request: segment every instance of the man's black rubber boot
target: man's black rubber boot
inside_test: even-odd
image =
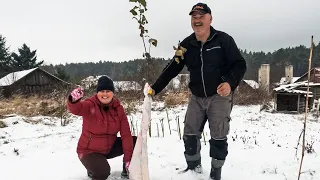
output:
[[[222,168],[221,167],[219,168],[214,168],[212,167],[211,169],[210,176],[212,180],[221,180],[221,172]]]

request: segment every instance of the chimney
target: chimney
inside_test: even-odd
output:
[[[290,84],[294,82],[292,82],[293,76],[293,66],[291,65],[289,65],[285,67],[285,74],[286,84]]]
[[[268,92],[269,92],[270,76],[270,65],[268,64],[262,64],[259,70],[258,75],[259,76],[258,79],[260,87]]]

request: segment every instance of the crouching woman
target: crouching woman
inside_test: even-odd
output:
[[[81,100],[83,96],[83,92],[80,88],[74,89],[68,98],[67,105],[68,109],[72,114],[82,116],[83,123],[82,126],[82,132],[77,145],[77,153],[80,160],[87,170],[88,176],[95,180],[106,180],[110,174],[111,169],[107,159],[109,159],[123,155],[123,169],[121,175],[124,177],[128,178],[128,169],[136,140],[136,137],[131,135],[129,124],[125,111],[119,100],[114,95],[114,85],[112,80],[108,76],[103,76],[98,79],[97,91],[94,95],[84,100]],[[119,131],[121,137],[116,137]]]

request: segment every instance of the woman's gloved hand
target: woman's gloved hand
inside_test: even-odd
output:
[[[79,87],[75,89],[71,92],[72,100],[72,102],[76,102],[77,101],[83,97],[83,92],[81,88],[82,87]]]

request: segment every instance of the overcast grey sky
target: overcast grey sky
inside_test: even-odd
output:
[[[126,0],[10,0],[0,0],[0,32],[6,39],[11,51],[16,51],[24,42],[33,49],[37,49],[38,59],[43,60],[48,64],[53,64],[77,62],[96,62],[100,60],[115,61],[123,61],[142,57],[143,47],[138,28],[129,11],[135,5]],[[303,45],[309,47],[311,35],[313,35],[317,44],[320,39],[320,0],[314,0],[202,0],[212,8],[213,18],[213,27],[226,32],[234,37],[239,48],[254,51],[272,51],[284,47]],[[156,38],[159,42],[158,47],[151,49],[151,56],[167,58],[173,55],[173,46],[191,33],[190,18],[188,14],[192,6],[200,0],[147,0],[148,4],[147,18],[149,22],[148,28],[150,36]]]

